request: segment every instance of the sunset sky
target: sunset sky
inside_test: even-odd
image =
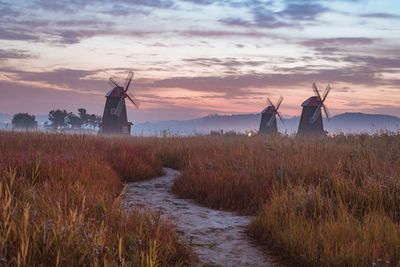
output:
[[[342,0],[332,1],[270,0],[113,0],[65,0],[9,1],[0,0],[0,113],[29,112],[35,114],[47,114],[50,109],[61,108],[73,111],[84,106],[89,112],[102,114],[105,100],[104,95],[110,88],[107,81],[111,75],[123,79],[130,68],[136,74],[130,90],[142,103],[139,110],[128,104],[129,120],[136,122],[194,118],[212,113],[229,114],[260,112],[265,106],[267,96],[275,100],[281,95],[285,97],[280,111],[287,117],[299,115],[301,102],[313,95],[311,84],[315,81],[322,92],[329,82],[333,88],[327,102],[332,114],[351,112],[379,113],[400,116],[400,1],[390,0]]]

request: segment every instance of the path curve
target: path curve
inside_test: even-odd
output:
[[[170,218],[175,222],[183,240],[190,244],[204,266],[252,266],[256,267],[260,266],[280,266],[271,259],[258,247],[250,241],[244,232],[246,226],[250,223],[251,217],[243,216],[239,216],[235,213],[215,210],[199,206],[190,200],[179,198],[170,191],[174,180],[181,172],[168,168],[164,168],[165,175],[157,178],[145,181],[128,183],[125,193],[123,204],[124,209],[130,209],[133,207],[143,207],[157,210],[161,210],[163,216]]]

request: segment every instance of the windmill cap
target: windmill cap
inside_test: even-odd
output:
[[[275,108],[273,106],[269,106],[265,108],[262,112],[263,113],[274,113],[275,112]]]
[[[120,97],[124,95],[124,91],[125,92],[123,87],[114,87],[114,88],[108,91],[106,95],[106,97]]]
[[[304,107],[315,107],[319,106],[319,105],[321,102],[319,98],[317,97],[319,96],[313,96],[307,99],[307,100],[303,102],[301,106]]]

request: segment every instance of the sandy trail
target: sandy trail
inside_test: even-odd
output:
[[[140,182],[128,183],[123,206],[126,210],[132,207],[144,207],[162,211],[163,216],[170,218],[175,222],[183,240],[190,244],[202,263],[206,266],[279,266],[272,259],[268,258],[266,254],[258,247],[250,241],[244,233],[245,227],[250,221],[251,217],[239,216],[230,212],[215,210],[199,206],[190,200],[179,198],[170,191],[174,180],[180,173],[174,169],[164,168],[165,175],[154,179]]]

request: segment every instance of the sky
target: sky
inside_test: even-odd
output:
[[[335,0],[331,1],[303,0],[181,0],[62,0],[0,0],[0,113],[28,112],[36,115],[47,114],[49,110],[59,108],[75,111],[83,106],[91,113],[103,114],[106,93],[110,88],[107,80],[112,76],[123,83],[128,70],[135,73],[129,92],[140,101],[140,109],[127,103],[129,119],[134,122],[188,119],[217,113],[222,114],[256,113],[265,108],[267,96],[276,101],[281,94],[284,98],[280,111],[287,117],[300,115],[302,102],[314,94],[310,85],[315,82],[321,92],[331,83],[332,90],[326,101],[332,115],[347,112],[379,113],[400,116],[400,0]]]

